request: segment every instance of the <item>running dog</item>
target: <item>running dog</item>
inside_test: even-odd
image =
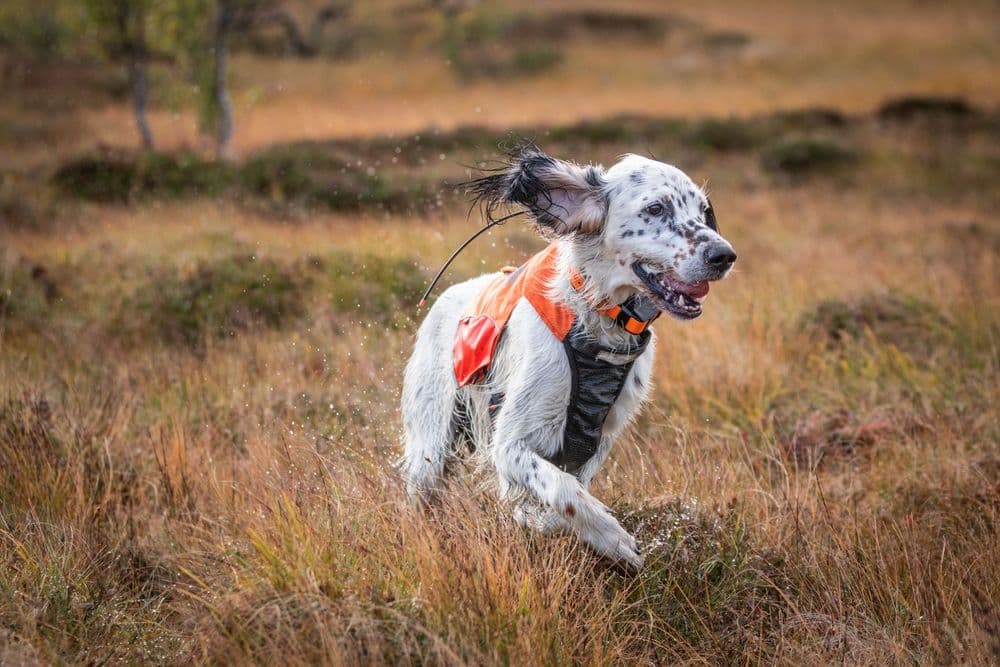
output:
[[[418,330],[414,350],[406,368],[402,396],[405,450],[403,468],[410,498],[430,500],[440,489],[450,463],[469,450],[479,464],[496,475],[500,495],[511,501],[518,522],[544,532],[570,530],[599,554],[638,569],[643,559],[636,541],[588,489],[618,437],[649,395],[655,342],[649,324],[664,312],[681,321],[699,317],[710,282],[725,278],[737,258],[732,246],[719,233],[712,205],[705,193],[679,168],[637,155],[627,155],[607,170],[556,159],[530,144],[514,151],[505,166],[468,184],[489,218],[502,207],[520,207],[551,245],[519,268],[486,275],[449,287],[436,301]]]

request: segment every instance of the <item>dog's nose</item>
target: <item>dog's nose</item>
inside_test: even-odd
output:
[[[714,245],[707,248],[704,254],[704,262],[713,268],[722,269],[728,269],[735,261],[737,256],[731,246],[726,245]]]

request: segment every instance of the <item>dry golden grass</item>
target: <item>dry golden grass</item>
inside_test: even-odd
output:
[[[637,147],[577,126],[550,143],[576,159],[610,161],[621,151],[652,149],[710,184],[722,229],[740,253],[736,272],[711,292],[704,317],[690,324],[659,321],[655,397],[595,482],[596,492],[636,531],[648,557],[644,570],[631,578],[609,568],[569,537],[541,538],[517,528],[505,507],[461,477],[441,507],[426,515],[406,507],[394,462],[399,455],[398,386],[416,325],[415,296],[440,259],[478,224],[452,203],[414,214],[268,207],[251,198],[138,198],[125,205],[82,203],[52,189],[46,179],[61,158],[94,140],[130,143],[119,107],[87,115],[101,125],[90,138],[67,134],[51,148],[27,150],[24,165],[5,160],[0,204],[25,202],[36,210],[29,223],[0,224],[0,664],[98,663],[411,664],[995,664],[1000,657],[1000,238],[997,113],[896,123],[858,117],[815,133],[857,150],[857,163],[793,180],[761,167],[765,144],[722,150],[668,134]],[[995,103],[989,17],[995,5],[887,4],[860,14],[827,4],[714,7],[680,1],[672,9],[716,30],[736,27],[810,58],[736,62],[725,76],[660,81],[654,47],[638,46],[620,83],[602,85],[623,63],[575,58],[537,81],[456,84],[434,63],[416,58],[407,78],[395,73],[389,56],[335,65],[237,62],[240,87],[282,79],[292,91],[240,109],[241,148],[304,137],[448,127],[471,122],[551,124],[619,111],[739,114],[813,104],[867,110],[892,90],[968,93],[979,103]],[[452,268],[451,281],[521,260],[541,245],[527,229],[508,225],[480,241]],[[426,166],[396,166],[390,177],[430,173],[429,182],[463,175],[462,165],[491,156],[468,146]],[[517,91],[575,99],[566,115]],[[157,121],[167,146],[190,141],[189,129],[171,131]],[[338,148],[368,159],[374,144],[361,140]],[[468,104],[479,98],[506,101],[477,114]],[[347,94],[333,84],[368,79]]]
[[[124,295],[155,265],[189,266],[247,247],[289,265],[330,245],[434,258],[468,227],[462,218],[431,221],[325,218],[294,227],[248,218],[230,206],[196,202],[148,210],[93,210],[100,223],[66,237],[13,234],[4,239],[17,255],[44,264],[62,293],[38,332],[7,331],[2,349],[3,558],[0,581],[9,654],[18,659],[303,662],[628,662],[634,660],[787,662],[988,661],[998,585],[997,330],[996,236],[986,246],[956,220],[983,212],[920,200],[902,204],[818,185],[727,195],[723,227],[741,251],[741,269],[715,291],[705,318],[689,326],[661,322],[657,399],[616,453],[597,491],[620,508],[660,508],[640,531],[652,553],[648,570],[633,580],[605,569],[570,539],[540,539],[517,530],[502,509],[464,486],[436,517],[406,511],[391,462],[398,454],[397,391],[412,329],[375,328],[356,313],[335,311],[314,285],[307,320],[278,331],[245,332],[194,352],[155,340],[123,338],[104,322],[129,304]],[[916,346],[895,330],[915,322],[877,322],[859,338],[835,342],[800,321],[824,299],[896,293],[918,296],[936,310],[916,316]],[[521,257],[526,250],[482,244],[459,273]],[[668,542],[652,547],[657,530]]]

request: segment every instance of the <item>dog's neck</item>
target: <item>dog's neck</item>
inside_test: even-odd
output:
[[[610,278],[615,267],[616,259],[606,257],[602,248],[600,239],[586,238],[559,239],[558,274],[553,284],[553,297],[566,304],[573,310],[577,321],[586,333],[604,347],[622,349],[637,343],[638,337],[628,332],[610,318],[597,312],[597,308],[620,304],[637,292],[632,286],[613,284]],[[570,275],[575,268],[586,279],[582,289],[577,289],[571,284]]]

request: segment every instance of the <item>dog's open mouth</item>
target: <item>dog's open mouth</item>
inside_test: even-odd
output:
[[[702,311],[701,299],[705,297],[709,291],[709,284],[706,280],[693,283],[685,283],[678,280],[665,271],[657,273],[649,270],[640,262],[635,262],[632,267],[637,276],[641,279],[660,309],[668,312],[675,317],[682,319],[694,319],[701,315]]]

